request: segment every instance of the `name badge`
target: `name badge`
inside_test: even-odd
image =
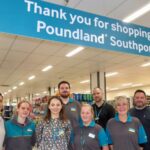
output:
[[[28,132],[32,132],[32,129],[27,129]]]
[[[94,139],[95,138],[95,134],[89,133],[89,135],[88,136]]]
[[[71,111],[74,111],[72,112],[76,111],[76,108],[75,107],[71,107]]]
[[[95,120],[98,121],[99,119],[99,117],[95,117]]]
[[[128,131],[134,133],[135,133],[135,129],[131,128],[129,128]]]

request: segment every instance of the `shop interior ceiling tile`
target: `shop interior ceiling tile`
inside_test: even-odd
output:
[[[0,50],[0,66],[1,64],[4,60],[6,55],[7,55],[7,49],[5,50]]]
[[[59,51],[63,46],[67,45],[67,44],[55,42],[47,41],[42,41],[40,45],[37,47],[33,53],[33,54],[48,55],[53,55]]]
[[[138,24],[142,26],[149,27],[150,27],[150,20],[149,22],[150,18],[150,12],[146,14],[142,17],[134,21],[135,24]]]
[[[148,3],[150,1],[148,0],[131,0],[133,1],[129,0],[125,0],[125,2],[121,5],[115,9],[109,14],[108,15],[109,17],[116,18],[121,20],[123,19],[137,10]],[[146,18],[146,16],[143,16],[143,18]],[[139,20],[142,18],[137,19]]]
[[[65,4],[65,0],[44,0],[42,1],[54,3],[56,4],[63,5]]]
[[[16,36],[9,35],[5,34],[7,35],[3,34],[1,34],[0,37],[0,51],[7,51],[7,49],[9,49],[13,43],[13,41],[14,41]]]
[[[104,0],[106,1],[102,0],[93,0],[91,3],[91,0],[82,0],[78,5],[77,7],[76,5],[76,8],[82,10],[96,14],[101,15],[105,15],[117,7],[119,7],[117,6],[122,4],[120,3],[122,3],[126,0],[113,0],[113,2],[112,2],[109,0]]]
[[[56,57],[52,55],[53,56],[49,56],[48,59],[47,59],[40,64],[42,65],[38,67],[43,68],[44,68],[44,65],[46,68],[47,65],[51,65],[55,67],[58,63],[59,64],[63,63],[63,61],[67,58],[63,57],[56,56],[58,57]]]
[[[11,48],[13,51],[23,51],[21,52],[32,53],[30,52],[34,51],[34,49],[40,45],[41,40],[34,39],[30,38],[21,37],[17,37],[14,42]]]
[[[44,61],[49,58],[47,57],[49,56],[40,55],[34,54],[30,54],[32,55],[29,55],[27,59],[25,61],[28,63],[36,64],[39,65]]]
[[[18,64],[22,62],[28,55],[28,54],[24,52],[19,52],[21,51],[18,52],[14,51],[10,51],[7,55],[6,57],[5,55],[5,60],[11,62],[9,63],[18,62]]]

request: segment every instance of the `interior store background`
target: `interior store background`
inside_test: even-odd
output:
[[[106,90],[107,100],[114,100],[115,96],[124,95],[132,99],[133,94],[136,89],[144,89],[149,96],[150,94],[150,57],[148,56],[129,54],[88,47],[84,47],[63,43],[43,40],[15,35],[0,33],[0,91],[4,96],[4,105],[11,105],[15,106],[18,100],[23,99],[30,99],[31,101],[42,98],[46,95],[50,95],[50,87],[52,93],[57,92],[57,85],[59,81],[66,80],[71,83],[71,88],[73,93],[87,94],[91,94],[90,83],[90,74],[99,71],[106,73]],[[125,18],[147,4],[149,4],[149,11],[150,9],[150,5],[149,0],[141,0],[143,1],[135,0],[130,1],[124,0],[115,0],[110,4],[110,0],[95,0],[91,4],[91,0],[45,0],[45,1],[80,10],[121,20]],[[150,12],[149,12],[130,22],[132,23],[150,28]],[[68,57],[67,54],[73,50],[80,47],[81,48],[80,52],[74,56]]]

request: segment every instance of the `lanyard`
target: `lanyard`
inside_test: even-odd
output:
[[[94,108],[95,116],[95,121],[98,122],[100,115],[104,107],[105,103],[103,103],[100,110],[98,111],[97,112],[96,106],[96,104]]]
[[[85,139],[83,131],[85,129],[81,128],[81,133],[80,142],[82,149],[83,150],[84,150],[85,140]]]

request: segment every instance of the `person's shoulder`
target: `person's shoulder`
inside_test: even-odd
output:
[[[94,127],[97,131],[97,132],[103,129],[104,128],[100,125],[96,123]]]
[[[114,109],[114,107],[110,104],[107,102],[105,102],[104,105],[105,108],[110,109]]]
[[[132,117],[132,122],[137,125],[140,126],[141,126],[141,121],[136,117]]]
[[[113,124],[111,123],[116,122],[115,118],[110,118],[107,123],[108,124]]]
[[[97,105],[94,103],[93,102],[92,107],[95,107]]]
[[[132,115],[132,121],[136,122],[140,122],[138,118],[137,117],[133,117]]]
[[[129,111],[133,111],[137,110],[133,107],[129,109]]]
[[[146,111],[150,112],[150,106],[147,106],[146,109]]]
[[[74,99],[73,98],[73,102],[72,103],[80,107],[81,106],[80,102]]]

